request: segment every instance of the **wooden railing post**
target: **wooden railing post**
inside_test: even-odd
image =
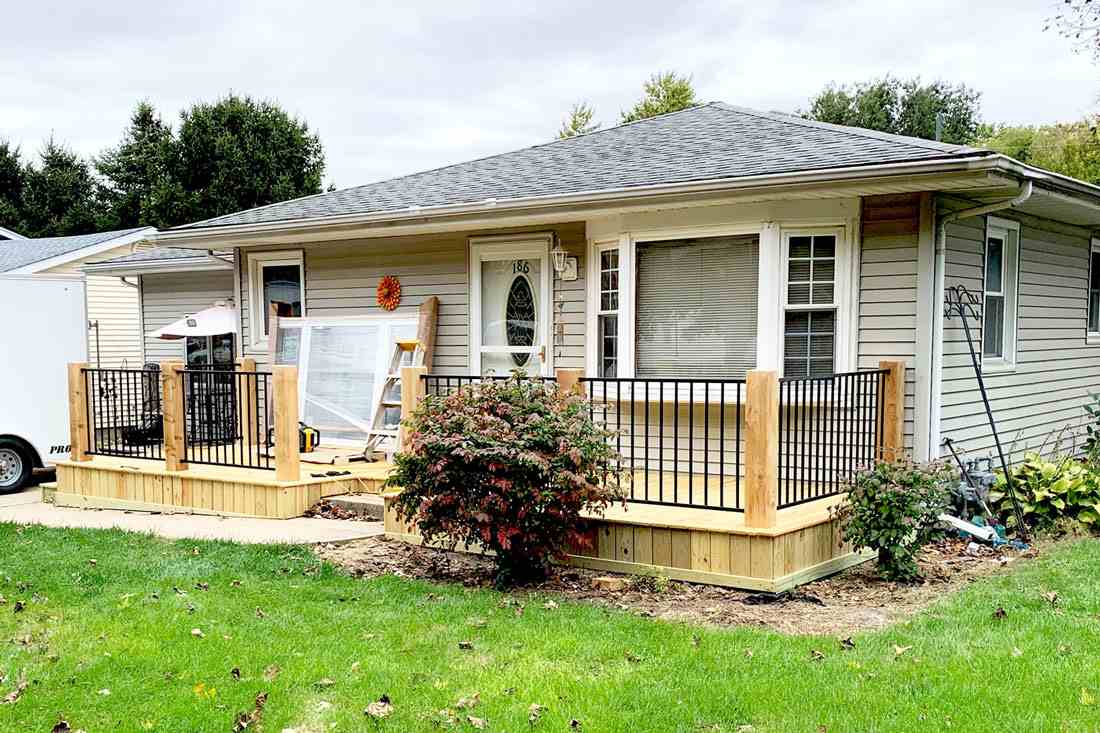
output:
[[[580,381],[584,374],[584,370],[580,369],[555,369],[555,375],[557,383],[560,390],[564,392],[571,392],[578,395],[583,395],[583,383]]]
[[[273,370],[274,428],[276,468],[276,481],[298,481],[300,477],[298,385],[298,367],[288,366],[275,366]]]
[[[184,366],[183,362],[176,360],[160,362],[160,370],[162,394],[163,455],[167,471],[180,471],[188,468],[184,456],[184,436],[186,428],[184,401],[183,370]]]
[[[236,376],[238,422],[242,445],[242,450],[250,455],[258,439],[257,433],[258,411],[257,399],[258,391],[257,377],[253,374],[252,376]],[[244,357],[236,360],[236,372],[254,373],[256,369],[256,362],[254,358]]]
[[[410,418],[426,394],[426,385],[422,377],[428,373],[428,366],[403,366],[400,371],[401,397],[401,422],[399,428],[398,446],[400,450],[405,450],[408,445],[408,431],[404,424],[406,420]]]
[[[880,397],[883,421],[879,434],[877,456],[878,460],[891,462],[901,460],[904,455],[904,412],[906,363],[901,361],[880,361],[879,368],[887,371]]]
[[[91,435],[90,431],[94,431],[94,421],[89,425],[90,406],[88,402],[87,386],[84,371],[88,367],[87,363],[80,362],[68,364],[68,372],[70,436],[70,456],[73,461],[88,461],[92,459],[88,452],[91,448]]]
[[[745,430],[745,498],[744,515],[746,527],[769,528],[776,526],[778,495],[778,442],[779,400],[778,377],[776,371],[752,370],[747,373],[746,387]]]

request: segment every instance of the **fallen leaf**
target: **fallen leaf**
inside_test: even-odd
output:
[[[746,649],[743,655],[747,658],[752,658],[753,656],[753,651],[750,649]]]
[[[896,657],[900,656],[912,649],[912,645],[902,646],[894,645],[894,652]]]
[[[1014,657],[1018,657],[1022,656],[1023,652],[1017,647],[1013,647],[1011,654]]]
[[[472,716],[467,716],[467,722],[472,726],[477,729],[485,729],[487,725],[487,721],[485,719]]]
[[[72,730],[68,722],[64,718],[60,718],[51,730],[51,733],[68,733]]]
[[[820,661],[825,659],[825,654],[819,650],[814,649],[810,653],[810,657],[812,661]]]
[[[1054,591],[1050,591],[1042,594],[1042,598],[1045,600],[1053,607],[1058,603],[1059,597],[1058,593]]]
[[[190,633],[192,637],[199,638],[204,638],[204,634],[201,629],[197,628],[193,628]]]
[[[582,723],[577,719],[571,719],[569,725],[571,730],[580,730],[582,727]]]
[[[1080,692],[1079,701],[1082,705],[1089,706],[1096,704],[1096,698],[1086,687],[1082,687]]]
[[[97,560],[93,558],[92,559],[88,559],[88,563],[92,566],[96,566],[97,564]]]
[[[692,635],[691,643],[694,648],[699,648],[701,641],[701,637],[696,634]]]
[[[242,586],[242,582],[240,580],[236,579],[231,581],[230,586],[235,588],[240,587]]]
[[[19,613],[23,611],[26,606],[25,602],[21,600],[17,600],[13,607],[13,613]]]
[[[631,651],[627,651],[624,655],[626,660],[632,663],[638,663],[643,661],[643,657],[641,657]]]
[[[458,648],[464,650],[473,650],[473,643],[470,641],[458,641]]]
[[[365,710],[365,714],[376,719],[382,719],[391,715],[394,710],[388,695],[383,694],[378,701],[370,703]]]
[[[232,729],[233,733],[240,733],[244,731],[254,724],[258,725],[261,721],[264,707],[268,696],[266,692],[261,692],[255,697],[253,709],[247,712],[242,712],[237,715]]]
[[[263,676],[268,681],[272,681],[276,679],[281,671],[278,665],[273,664],[265,668]]]
[[[468,697],[461,697],[456,703],[455,707],[459,709],[471,709],[477,706],[480,702],[480,693],[475,693]]]
[[[233,667],[230,672],[231,677],[235,680],[240,680],[241,676],[241,672],[239,667]]]
[[[323,678],[314,683],[314,686],[322,689],[331,687],[336,684],[335,680],[328,678]]]
[[[997,607],[993,613],[993,618],[996,620],[1002,620],[1007,617],[1007,613],[1003,607]]]
[[[360,662],[356,661],[351,665],[350,670],[352,672],[357,672],[360,667]]]
[[[101,696],[109,696],[111,693],[110,689],[106,688],[104,688],[99,690],[97,694]]]
[[[15,689],[5,695],[0,704],[13,704],[18,700],[28,685],[27,681],[24,679],[20,679]]]
[[[544,706],[537,704],[532,704],[529,708],[529,715],[528,719],[530,724],[534,724],[538,722],[544,709]]]
[[[257,618],[261,618],[261,619],[266,617],[266,613],[259,607],[258,606],[255,610],[255,614]]]
[[[847,637],[840,640],[840,644],[841,648],[845,650],[849,650],[854,649],[856,645],[851,637]]]
[[[197,582],[195,585],[196,590],[205,591],[209,590],[209,584],[206,582]]]
[[[560,606],[554,601],[549,599],[542,607],[546,610],[555,610]]]

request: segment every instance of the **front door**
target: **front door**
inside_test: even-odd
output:
[[[549,350],[550,296],[549,241],[546,236],[535,239],[494,242],[476,241],[471,244],[471,367],[475,374],[505,376],[518,369],[532,376],[549,376],[551,367]]]

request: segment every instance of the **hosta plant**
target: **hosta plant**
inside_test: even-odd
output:
[[[940,464],[919,465],[911,462],[882,462],[856,476],[846,501],[838,509],[844,539],[852,543],[854,549],[871,549],[877,553],[877,569],[882,578],[893,581],[907,582],[919,579],[920,573],[916,558],[920,548],[936,537],[939,532],[937,518],[949,505],[949,483],[955,479],[954,472]]]
[[[1100,476],[1083,463],[1068,457],[1051,460],[1031,452],[1013,471],[1014,489],[1026,524],[1039,527],[1049,527],[1060,521],[1069,520],[1100,528]],[[991,509],[1003,518],[1007,527],[1015,527],[1017,522],[1004,476],[1000,474],[989,496]]]
[[[428,396],[403,426],[410,432],[407,449],[395,457],[395,468],[386,485],[401,490],[395,504],[398,517],[415,524],[425,542],[454,547],[461,543],[492,551],[497,571],[496,582],[500,587],[542,579],[551,561],[564,555],[571,543],[584,543],[583,511],[600,513],[620,497],[611,434],[590,419],[589,404],[580,396],[562,392],[554,385],[517,377],[471,385],[446,396]]]

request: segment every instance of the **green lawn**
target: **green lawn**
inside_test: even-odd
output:
[[[833,637],[790,638],[759,630],[716,630],[664,623],[585,605],[544,608],[545,598],[525,597],[521,614],[504,594],[388,578],[363,582],[344,576],[300,548],[252,548],[220,543],[170,542],[117,532],[0,528],[4,556],[0,563],[0,669],[5,675],[0,697],[14,691],[22,674],[27,685],[17,702],[0,706],[0,731],[48,731],[62,715],[76,731],[231,731],[237,714],[251,709],[258,692],[269,694],[259,729],[268,733],[342,731],[476,730],[466,716],[484,719],[488,731],[568,731],[573,718],[587,731],[733,731],[750,724],[753,731],[941,731],[1100,731],[1100,542],[1069,543],[1010,574],[981,581],[908,624],[855,638],[855,649],[844,651]],[[365,707],[385,693],[392,700],[393,714],[380,722],[363,715]],[[471,709],[457,709],[457,700],[478,693],[481,701]],[[545,707],[533,727],[528,718],[532,703]],[[1051,590],[1060,596],[1053,606],[1042,595]],[[998,605],[1008,613],[1002,620],[993,616]]]

